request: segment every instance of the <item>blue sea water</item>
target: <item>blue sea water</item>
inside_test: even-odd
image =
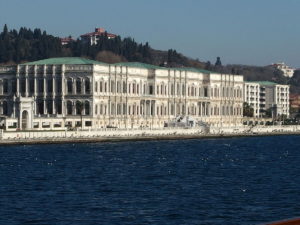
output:
[[[107,143],[11,146],[0,146],[0,225],[30,224],[61,225],[130,224],[243,224],[260,224],[265,222],[300,216],[300,136],[233,138],[223,139],[121,142]]]

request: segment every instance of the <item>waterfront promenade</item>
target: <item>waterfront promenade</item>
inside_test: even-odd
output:
[[[65,130],[55,131],[1,131],[0,136],[0,144],[4,145],[7,144],[20,144],[59,143],[82,142],[120,141],[135,140],[153,140],[176,139],[185,139],[208,138],[228,137],[249,136],[264,136],[279,135],[300,134],[300,126],[296,125],[294,126],[256,126],[252,127],[248,126],[228,127],[192,128],[173,128],[151,129],[115,129],[113,128],[69,131]]]

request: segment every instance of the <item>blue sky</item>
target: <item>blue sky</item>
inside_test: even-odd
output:
[[[267,65],[273,62],[282,61],[294,67],[300,67],[300,24],[300,1],[296,0],[113,0],[109,1],[95,0],[47,0],[0,0],[0,27],[7,23],[9,28],[19,29],[22,25],[29,28],[40,28],[45,30],[49,33],[58,36],[65,36],[70,35],[77,37],[81,34],[92,31],[96,27],[104,27],[110,32],[118,34],[123,37],[130,36],[139,42],[148,42],[153,48],[165,50],[172,48],[188,56],[205,61],[209,60],[214,63],[217,56],[221,57],[223,64]]]

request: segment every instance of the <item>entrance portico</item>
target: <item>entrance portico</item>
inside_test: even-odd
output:
[[[19,97],[18,101],[19,105],[19,110],[18,115],[19,113],[19,118],[18,127],[23,130],[30,129],[34,128],[33,127],[33,121],[34,103],[34,99],[30,97]]]

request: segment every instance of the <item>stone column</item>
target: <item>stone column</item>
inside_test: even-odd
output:
[[[43,79],[44,87],[43,93],[44,99],[46,97],[47,89],[47,81],[46,83],[47,79],[45,75]]]
[[[67,113],[65,111],[66,107],[65,109],[65,104],[64,100],[61,100],[61,111],[63,118]]]
[[[20,87],[19,89],[20,85],[19,76],[17,73],[16,84],[16,96],[19,96],[20,89],[19,91]]]
[[[72,103],[72,115],[76,115],[76,108],[75,104],[77,103],[73,102]]]
[[[203,114],[203,102],[200,102],[200,115],[202,118]]]
[[[76,92],[76,79],[72,79],[72,94],[75,94]]]
[[[52,114],[55,115],[56,113],[56,109],[55,100],[53,97],[52,102]]]
[[[85,94],[85,79],[81,79],[81,93],[84,94]]]
[[[47,113],[47,108],[46,99],[44,97],[43,101],[44,107],[43,106],[44,110],[44,115],[48,114]]]
[[[37,93],[37,67],[35,64],[34,68],[33,79],[34,79],[33,84],[34,85],[33,90],[33,96],[36,97]]]

